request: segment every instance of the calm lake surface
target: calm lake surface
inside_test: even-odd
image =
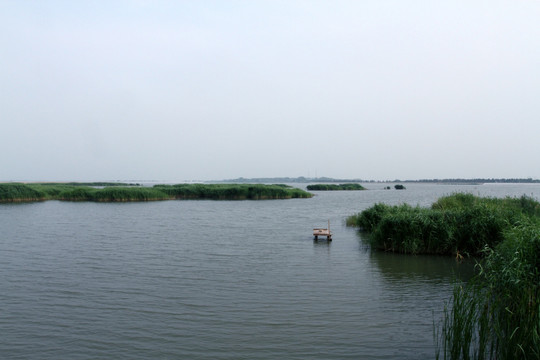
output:
[[[540,199],[540,185],[482,185],[460,186],[408,183],[406,191],[382,190],[383,184],[367,184],[368,191],[344,192],[314,192],[317,196],[311,199],[256,201],[172,201],[141,203],[77,203],[53,201],[38,203],[0,205],[0,357],[8,359],[225,359],[434,359],[433,323],[440,319],[445,301],[450,297],[452,278],[470,276],[471,264],[457,264],[451,257],[403,256],[369,251],[356,230],[344,227],[345,218],[378,202],[429,205],[439,197],[458,191],[496,197],[529,195]],[[324,227],[330,219],[334,242],[312,241],[312,227]]]

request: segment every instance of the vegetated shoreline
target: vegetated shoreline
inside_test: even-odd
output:
[[[348,191],[367,190],[365,187],[357,183],[347,183],[345,184],[312,184],[307,186],[307,190],[312,191]]]
[[[454,285],[453,295],[445,307],[442,322],[435,324],[436,358],[451,359],[539,359],[540,353],[540,202],[526,196],[518,198],[497,198],[477,197],[471,194],[458,193],[438,199],[430,208],[413,207],[409,205],[390,206],[380,203],[346,219],[347,225],[359,227],[370,234],[368,241],[374,249],[411,254],[437,254],[454,255],[459,259],[467,255],[478,256],[478,273],[466,284],[459,282]]]
[[[0,187],[0,203],[9,203],[32,202],[51,200],[70,201],[115,202],[131,202],[188,199],[235,200],[258,200],[304,198],[309,198],[314,195],[306,191],[286,185],[240,184],[195,184],[155,185],[151,187],[142,187],[138,184],[130,185],[123,184],[97,183],[2,183]]]

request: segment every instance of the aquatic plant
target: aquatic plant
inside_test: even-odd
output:
[[[367,232],[371,232],[374,228],[381,220],[384,215],[387,214],[395,208],[382,203],[378,203],[373,206],[361,212],[354,215],[349,216],[346,220],[346,225],[353,227],[358,227]]]
[[[346,184],[312,184],[307,186],[307,190],[314,191],[327,191],[348,190],[366,190],[366,188],[359,184],[355,183],[348,183]]]
[[[94,195],[97,190],[94,188],[86,187],[80,186],[82,187],[73,187],[66,189],[55,196],[55,199],[67,201],[94,201]]]
[[[241,184],[179,184],[175,185],[156,185],[155,188],[177,199],[203,199],[226,200],[247,200],[276,199],[305,198],[310,198],[312,194],[297,188],[284,185]]]
[[[493,249],[486,248],[486,259],[479,265],[480,273],[468,284],[456,283],[452,298],[445,308],[443,319],[436,331],[437,358],[452,359],[540,359],[540,227],[537,221],[526,221],[521,224],[512,227],[504,231],[504,240]]]
[[[35,201],[46,200],[47,194],[39,190],[25,184],[17,183],[4,183],[0,185],[0,202],[12,202],[31,201]]]
[[[347,219],[347,225],[359,227],[370,234],[368,240],[373,248],[412,254],[424,253],[453,254],[460,258],[464,255],[481,255],[483,260],[479,260],[477,275],[467,283],[455,283],[452,299],[445,306],[442,322],[435,327],[435,335],[437,350],[436,359],[540,359],[540,202],[526,196],[518,198],[489,198],[460,193],[438,199],[430,208],[413,207],[409,205],[390,206],[383,204],[377,204],[366,210]]]
[[[213,199],[217,200],[274,199],[307,198],[313,195],[303,190],[285,185],[275,185],[221,184],[189,184],[167,185],[156,185],[152,187],[146,187],[108,186],[104,188],[74,184],[63,184],[59,183],[51,184],[43,183],[39,184],[0,184],[0,202],[15,202],[45,200],[115,202],[130,201],[147,201],[177,199]]]
[[[406,204],[393,206],[382,204],[376,204],[360,213],[347,218],[346,225],[358,227],[371,234],[368,241],[373,248],[396,252],[418,254],[422,253],[441,254],[453,254],[457,256],[470,255],[480,255],[485,246],[493,247],[502,241],[504,231],[510,226],[518,224],[525,218],[532,217],[540,217],[540,203],[528,197],[499,199],[495,198],[482,198],[467,194],[455,194],[440,199],[429,208],[414,207]]]

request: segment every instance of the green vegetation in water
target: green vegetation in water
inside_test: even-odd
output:
[[[445,308],[442,322],[436,327],[435,338],[437,346],[436,359],[540,359],[540,228],[538,220],[529,220],[510,227],[504,231],[503,241],[493,248],[485,248],[486,258],[478,265],[479,273],[474,279],[466,284],[460,283],[455,284],[452,298]]]
[[[0,184],[0,202],[11,202],[34,201],[41,201],[46,199],[47,195],[46,193],[35,187],[29,186],[24,184],[16,183],[8,183],[4,184]]]
[[[370,233],[369,241],[373,247],[391,251],[415,254],[421,253],[454,254],[459,258],[466,254],[482,256],[477,265],[478,273],[467,283],[456,283],[452,297],[444,310],[442,322],[435,327],[436,359],[540,359],[540,202],[526,196],[518,198],[485,198],[460,193],[441,198],[428,209],[406,205],[393,206],[378,204],[347,219],[348,225],[357,226]]]
[[[284,185],[259,185],[237,184],[189,184],[167,185],[156,185],[152,187],[129,186],[107,186],[103,188],[92,187],[102,183],[86,183],[94,186],[81,185],[77,183],[40,183],[32,184],[6,183],[0,185],[0,202],[26,202],[50,200],[78,201],[115,202],[144,201],[151,201],[177,199],[214,199],[218,200],[273,199],[308,198],[313,195],[305,191]]]
[[[201,199],[224,200],[253,200],[276,199],[307,198],[312,197],[312,194],[297,188],[279,184],[270,185],[254,184],[178,184],[176,185],[157,185],[154,187],[176,199]]]
[[[468,194],[459,193],[439,199],[430,208],[414,207],[406,204],[393,206],[379,203],[357,214],[347,218],[347,225],[358,227],[369,234],[368,241],[372,248],[401,253],[417,254],[470,255],[480,255],[486,246],[492,247],[501,242],[506,229],[522,222],[524,218],[535,217],[540,217],[540,205],[537,201],[526,196],[519,198],[483,198]]]
[[[404,190],[407,188],[403,185],[401,184],[398,184],[394,185],[394,188],[397,190]]]
[[[366,188],[359,184],[355,183],[352,183],[348,184],[315,184],[309,185],[307,186],[307,190],[314,191],[327,191],[348,190],[366,190]]]

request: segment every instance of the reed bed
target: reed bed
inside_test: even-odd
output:
[[[486,249],[486,258],[479,266],[479,274],[467,284],[459,283],[455,284],[452,298],[445,307],[443,319],[436,329],[437,359],[540,359],[540,226],[534,221],[521,223],[506,230],[503,241],[493,249]]]
[[[493,247],[502,241],[504,232],[508,228],[517,224],[530,217],[540,218],[540,203],[528,197],[499,199],[495,198],[483,198],[468,194],[454,194],[440,199],[429,208],[415,207],[406,204],[394,206],[379,203],[355,215],[348,217],[346,222],[348,226],[355,226],[369,233],[369,243],[373,248],[401,253],[420,254],[437,254],[462,256],[466,255],[479,256],[486,246]]]
[[[176,185],[157,185],[154,187],[176,199],[201,199],[224,200],[253,200],[276,199],[307,198],[313,197],[310,193],[297,188],[279,184],[273,185],[249,184],[178,184]]]
[[[121,202],[144,201],[148,201],[167,200],[171,198],[168,195],[158,190],[151,188],[145,188],[139,187],[135,188],[127,187],[118,187],[107,187],[100,189],[85,187],[75,187],[58,195],[58,200],[73,201],[84,201],[107,202]]]
[[[41,183],[39,184],[0,184],[0,202],[26,202],[46,200],[79,201],[114,202],[145,201],[151,201],[177,199],[202,199],[225,200],[247,200],[305,198],[311,197],[311,193],[284,185],[258,185],[236,184],[189,184],[167,185],[156,185],[152,188],[136,186],[117,186],[95,187],[102,185],[89,186],[76,183]],[[93,185],[99,183],[87,183]]]
[[[312,184],[307,186],[307,190],[312,191],[329,191],[350,190],[366,190],[366,188],[359,184],[355,183],[351,183],[349,184]]]
[[[454,286],[453,295],[445,307],[441,322],[435,325],[436,359],[540,359],[540,202],[526,196],[518,198],[485,198],[460,193],[438,199],[430,208],[413,207],[409,205],[390,206],[383,204],[377,204],[366,210],[347,219],[347,225],[359,227],[370,234],[369,241],[373,248],[412,254],[426,253],[441,254],[453,254],[460,258],[465,255],[478,255],[477,274],[467,283],[458,282]]]
[[[4,184],[0,184],[0,202],[16,202],[35,201],[39,201],[46,200],[47,194],[41,190],[28,186],[24,184],[16,183],[8,183]]]

